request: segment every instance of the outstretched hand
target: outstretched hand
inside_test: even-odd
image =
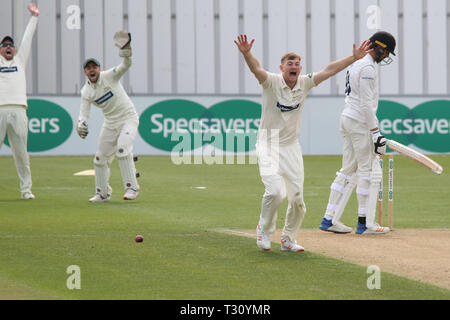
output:
[[[247,35],[245,34],[238,36],[237,41],[235,39],[234,41],[240,51],[244,54],[250,51],[255,40],[256,39],[252,39],[250,43],[248,42]]]
[[[39,10],[35,3],[31,3],[28,5],[28,9],[32,15],[33,16],[37,16],[35,17],[39,16]]]
[[[365,40],[357,49],[355,44],[353,44],[353,55],[356,60],[362,59],[366,54],[373,51],[374,50],[369,48],[372,44],[370,40]]]

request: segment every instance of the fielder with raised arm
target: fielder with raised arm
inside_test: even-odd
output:
[[[395,38],[387,32],[379,31],[372,35],[370,39],[373,51],[365,57],[351,66],[347,71],[345,107],[340,119],[340,129],[343,139],[343,149],[342,166],[332,184],[327,208],[319,228],[325,231],[331,231],[337,233],[349,233],[353,229],[339,222],[344,209],[355,186],[357,186],[358,214],[357,234],[381,234],[389,232],[389,228],[380,226],[375,221],[376,206],[378,190],[382,177],[382,172],[377,154],[382,155],[386,150],[386,138],[380,134],[378,127],[377,111],[379,97],[378,78],[376,65],[383,61],[386,65],[393,61],[388,54],[394,54],[396,43]]]
[[[301,148],[298,139],[301,123],[301,115],[305,99],[310,89],[344,69],[354,62],[364,57],[369,49],[369,42],[363,42],[359,48],[353,45],[353,55],[331,63],[319,72],[306,75],[299,75],[302,69],[300,56],[295,53],[287,53],[281,58],[280,73],[276,74],[265,71],[250,51],[255,40],[248,42],[246,35],[240,35],[235,43],[242,54],[250,70],[262,86],[262,109],[260,125],[258,131],[256,150],[260,174],[265,190],[262,201],[259,223],[256,229],[257,235],[257,247],[263,250],[271,250],[270,236],[275,232],[277,211],[283,199],[287,196],[288,200],[288,205],[285,222],[281,238],[281,251],[300,252],[305,250],[296,241],[306,210],[303,195],[304,172]]]
[[[33,38],[38,22],[39,10],[33,2],[27,7],[32,16],[26,28],[19,48],[16,53],[13,37],[5,36],[0,43],[0,147],[2,146],[7,133],[20,182],[21,198],[26,200],[35,198],[31,190],[32,182],[29,158],[27,151],[28,125],[28,118],[26,112],[28,107],[26,89],[26,77],[25,70],[30,52]]]
[[[123,58],[123,62],[118,66],[105,71],[101,71],[100,63],[94,58],[87,59],[83,65],[85,74],[88,79],[80,92],[82,97],[77,128],[78,135],[84,139],[88,133],[88,123],[90,111],[90,105],[93,104],[101,109],[105,119],[99,138],[97,151],[94,158],[96,192],[95,196],[89,199],[90,202],[105,202],[110,200],[112,189],[109,184],[110,172],[110,167],[115,155],[117,158],[123,181],[125,191],[124,200],[134,200],[138,196],[139,186],[137,182],[132,150],[138,127],[139,119],[133,103],[120,83],[120,79],[132,64],[131,58],[132,52],[130,44],[131,36],[127,31],[121,30],[114,35],[115,44],[119,49],[119,55]]]

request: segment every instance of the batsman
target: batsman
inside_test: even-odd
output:
[[[122,64],[102,72],[99,61],[91,57],[85,61],[83,67],[87,80],[81,91],[81,99],[80,112],[77,125],[77,133],[84,140],[88,134],[88,124],[91,103],[101,109],[104,116],[104,121],[99,138],[97,151],[94,158],[96,194],[88,201],[93,202],[105,202],[110,200],[113,188],[109,185],[110,167],[115,155],[117,158],[122,177],[125,191],[123,200],[134,200],[138,196],[139,188],[136,176],[136,172],[132,150],[139,123],[139,119],[134,105],[121,84],[120,79],[130,67],[132,63],[131,59],[132,53],[131,44],[131,34],[124,30],[120,30],[114,36],[115,45],[119,48],[119,56],[123,58]]]
[[[345,106],[340,119],[340,129],[343,140],[343,149],[342,166],[332,184],[327,208],[319,228],[323,230],[338,233],[350,233],[353,229],[339,222],[345,207],[355,187],[358,201],[358,221],[356,233],[361,235],[374,234],[383,234],[390,231],[388,227],[382,227],[375,222],[375,216],[379,185],[382,178],[382,172],[379,162],[379,155],[383,155],[386,150],[386,138],[379,132],[377,114],[379,95],[379,90],[377,68],[377,64],[383,65],[392,63],[391,54],[395,56],[394,52],[396,44],[395,38],[389,32],[379,31],[370,37],[372,51],[363,58],[352,65],[347,69]]]

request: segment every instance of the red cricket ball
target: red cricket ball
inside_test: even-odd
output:
[[[136,242],[143,242],[143,236],[141,235],[137,235],[135,239]]]

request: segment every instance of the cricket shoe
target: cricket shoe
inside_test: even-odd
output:
[[[35,199],[35,195],[30,192],[24,192],[21,194],[21,198],[24,200],[30,200]]]
[[[100,194],[96,194],[95,196],[89,199],[89,202],[106,202],[110,200],[111,196],[110,194],[106,194],[108,195],[105,197]]]
[[[389,232],[391,230],[387,227],[383,227],[377,224],[376,224],[372,227],[368,227],[364,224],[362,224],[358,222],[357,231],[356,229],[356,234],[366,235],[369,234],[384,234]]]
[[[271,243],[269,235],[263,232],[259,224],[256,229],[257,240],[256,243],[258,248],[265,251],[270,251],[271,249]]]
[[[298,245],[296,241],[285,240],[281,240],[281,251],[298,252],[303,252],[305,248],[299,245]]]
[[[332,232],[337,233],[341,233],[343,234],[352,232],[352,228],[349,227],[345,225],[341,222],[339,221],[334,224],[333,225],[332,220],[329,220],[324,217],[319,227],[320,230]]]
[[[107,193],[106,197],[103,196],[99,193],[98,193],[93,197],[89,199],[89,202],[106,202],[110,200],[112,193],[112,188],[109,184],[107,188]]]
[[[139,193],[139,192],[132,189],[127,189],[126,192],[123,197],[124,200],[135,200],[137,197]]]

